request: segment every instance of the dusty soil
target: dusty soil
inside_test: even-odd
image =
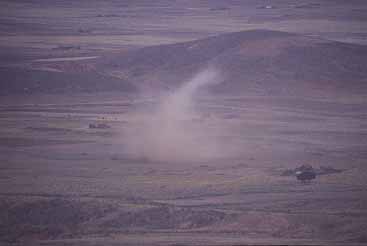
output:
[[[0,6],[0,245],[272,245],[367,245],[367,122],[367,72],[366,61],[367,47],[367,1],[280,0],[269,3],[262,1],[173,1],[167,0],[145,1],[14,1],[2,0]],[[184,124],[200,130],[205,138],[185,148],[167,148],[170,160],[155,158],[138,148],[131,148],[131,142],[140,134],[141,126],[151,122],[152,111],[163,94],[175,89],[210,62],[225,72],[225,81],[196,99],[198,114]],[[299,182],[291,173],[302,165],[311,165],[319,171],[322,167],[341,171],[318,176],[310,183]],[[195,154],[209,150],[211,155],[195,158]],[[189,153],[187,158],[173,158],[175,153]]]
[[[84,95],[68,99],[61,96],[49,97],[47,104],[42,102],[43,97],[14,102],[6,101],[1,108],[1,194],[0,233],[2,243],[43,243],[47,245],[69,244],[86,245],[124,243],[134,245],[204,244],[210,241],[214,244],[261,243],[288,243],[293,244],[316,243],[331,244],[342,243],[366,243],[366,179],[366,145],[365,102],[298,100],[291,98],[247,97],[204,97],[198,103],[204,117],[199,123],[218,130],[224,127],[229,131],[216,131],[227,136],[218,136],[237,154],[217,159],[181,162],[155,161],[130,155],[125,148],[124,133],[135,128],[137,120],[136,109],[145,104],[144,100],[135,100],[119,94],[97,95],[92,100]],[[300,183],[294,176],[282,176],[283,171],[308,163],[316,167],[327,166],[344,170],[343,172],[320,176],[309,184]],[[90,122],[105,123],[112,127],[105,129],[88,129]]]

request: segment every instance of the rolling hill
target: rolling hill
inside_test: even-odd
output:
[[[147,47],[133,50],[105,54],[95,59],[90,60],[52,61],[37,63],[37,68],[32,67],[1,67],[0,72],[3,79],[0,89],[3,93],[40,93],[114,91],[134,92],[136,89],[154,91],[174,88],[179,85],[202,69],[212,65],[223,73],[223,82],[212,89],[217,92],[224,93],[256,94],[260,95],[315,96],[336,95],[341,93],[352,94],[365,94],[367,90],[367,46],[344,43],[284,32],[263,30],[252,30],[225,34],[188,42]],[[84,66],[89,69],[79,69]],[[40,65],[44,67],[39,70]]]
[[[151,89],[158,86],[173,87],[190,77],[194,73],[208,66],[213,66],[219,69],[224,75],[224,82],[216,87],[216,91],[229,93],[234,92],[264,94],[294,95],[307,94],[311,95],[342,92],[351,93],[367,93],[367,47],[359,45],[342,43],[283,32],[262,30],[254,30],[226,34],[195,41],[168,45],[149,47],[121,54],[116,54],[99,61],[96,66],[108,74],[129,80],[140,87]]]

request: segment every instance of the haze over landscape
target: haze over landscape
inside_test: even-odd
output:
[[[367,1],[290,1],[286,0],[206,1],[93,1],[4,1],[0,4],[0,245],[365,245],[367,241],[367,23]],[[310,181],[300,181],[299,174],[311,171],[317,177]]]

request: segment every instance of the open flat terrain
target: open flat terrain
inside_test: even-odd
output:
[[[0,1],[0,245],[305,245],[367,245],[367,1],[361,1],[264,1],[74,1]],[[301,165],[312,165],[318,176],[310,182],[300,182],[294,175]]]
[[[205,115],[197,124],[204,125],[208,132],[219,134],[210,137],[221,140],[233,155],[215,158],[211,160],[157,161],[130,155],[123,137],[138,124],[136,109],[146,102],[119,95],[108,94],[96,96],[92,99],[82,95],[76,99],[72,98],[57,97],[32,104],[9,104],[1,107],[1,239],[5,242],[39,240],[46,245],[57,245],[63,243],[74,245],[117,244],[122,242],[126,245],[208,244],[273,243],[320,243],[324,244],[347,243],[366,243],[365,230],[367,218],[366,197],[366,141],[367,128],[365,121],[367,114],[364,100],[355,102],[300,100],[292,98],[246,97],[202,97],[198,104]],[[344,170],[340,173],[320,176],[310,184],[303,184],[294,177],[281,175],[286,170],[291,169],[309,162],[316,167],[327,166]],[[112,128],[104,129],[89,129],[88,124],[96,122],[108,124]]]

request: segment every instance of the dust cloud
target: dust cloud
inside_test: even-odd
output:
[[[156,107],[148,113],[141,114],[135,125],[135,130],[125,135],[127,149],[129,153],[139,158],[143,158],[154,161],[185,162],[199,161],[212,159],[218,157],[220,147],[215,138],[217,131],[213,128],[209,117],[205,117],[205,114],[199,110],[198,95],[198,90],[207,88],[208,86],[220,83],[222,80],[219,70],[212,68],[208,68],[196,74],[193,78],[171,93],[161,99]]]

